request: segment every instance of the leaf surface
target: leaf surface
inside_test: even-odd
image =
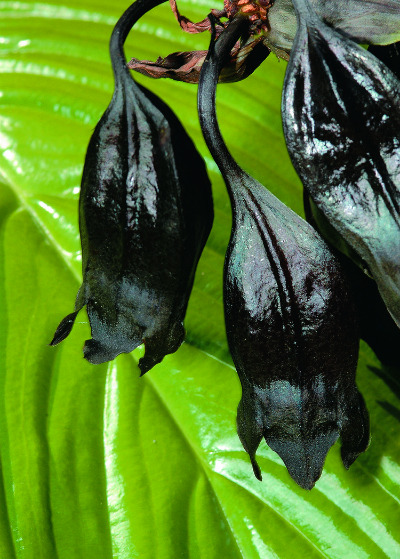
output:
[[[1,482],[0,489],[0,557],[23,559],[193,558],[326,557],[397,557],[400,553],[400,437],[400,387],[394,371],[383,368],[367,345],[362,345],[357,381],[371,414],[372,438],[369,450],[346,472],[341,463],[338,443],[330,452],[321,479],[310,493],[295,486],[279,457],[262,442],[257,456],[265,476],[262,484],[254,478],[248,458],[236,434],[235,417],[241,390],[228,351],[224,330],[222,304],[222,265],[230,230],[230,208],[223,184],[201,138],[196,111],[196,86],[137,78],[173,108],[207,161],[214,191],[215,224],[199,266],[186,320],[187,339],[181,348],[141,379],[137,365],[143,349],[104,365],[92,366],[82,359],[82,344],[89,336],[87,317],[82,310],[70,338],[57,348],[47,347],[57,324],[71,309],[81,278],[77,207],[82,166],[89,137],[112,95],[112,78],[108,55],[108,38],[126,3],[85,0],[60,3],[0,2],[0,46],[0,423]],[[239,84],[221,86],[218,95],[218,115],[225,140],[240,164],[260,182],[267,177],[272,193],[301,213],[301,187],[286,152],[280,122],[280,100],[285,64],[270,56],[254,75]],[[141,20],[126,45],[127,58],[153,59],[177,51],[208,48],[209,35],[192,37],[181,32],[166,4]],[[212,6],[182,1],[179,10],[193,21],[201,20]]]

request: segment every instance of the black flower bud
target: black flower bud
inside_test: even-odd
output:
[[[68,335],[79,310],[86,304],[93,338],[85,342],[84,355],[91,363],[101,363],[112,359],[122,352],[129,352],[144,342],[146,352],[139,365],[143,374],[168,354],[177,350],[184,338],[183,322],[198,260],[210,231],[213,218],[211,187],[203,161],[175,115],[160,99],[134,81],[126,66],[123,44],[129,31],[138,18],[164,0],[138,0],[122,16],[115,27],[110,42],[110,51],[115,80],[115,91],[109,106],[96,127],[89,144],[83,173],[80,200],[80,228],[82,248],[83,282],[78,294],[74,313],[67,316],[59,325],[52,343],[57,344]]]
[[[346,279],[338,262],[313,228],[278,200],[263,186],[243,171],[231,157],[220,135],[215,114],[215,91],[219,72],[232,43],[240,34],[245,24],[239,19],[234,21],[210,48],[210,54],[203,67],[199,85],[199,108],[203,132],[210,150],[223,174],[232,201],[233,225],[224,267],[224,299],[227,334],[230,350],[242,384],[242,397],[238,410],[237,425],[240,438],[251,459],[255,475],[261,480],[261,473],[254,456],[263,436],[269,446],[280,455],[293,479],[303,488],[311,489],[320,476],[327,452],[341,435],[343,464],[348,468],[369,443],[369,421],[364,402],[355,384],[355,376],[359,341],[353,304]]]
[[[308,0],[294,0],[298,21],[298,29],[286,74],[282,102],[282,115],[286,142],[293,164],[303,183],[318,208],[356,254],[375,279],[382,297],[394,320],[400,325],[400,81],[385,64],[336,30],[324,24],[316,15]]]

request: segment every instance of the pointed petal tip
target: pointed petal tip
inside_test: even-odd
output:
[[[341,452],[341,457],[345,468],[349,469],[351,465],[355,462],[359,455],[366,451],[370,443],[370,432],[369,415],[363,397],[359,391],[355,389],[352,395],[347,397],[346,406],[344,410],[344,419],[340,435],[342,443]]]
[[[74,312],[69,314],[62,320],[57,328],[52,341],[47,345],[51,346],[55,346],[64,340],[70,333],[74,324],[77,315],[79,311]]]
[[[317,474],[312,476],[310,475],[306,475],[302,477],[298,476],[296,478],[291,475],[292,479],[296,482],[298,486],[305,490],[309,491],[313,489],[316,483],[320,477],[321,475],[321,471]]]
[[[308,467],[306,465],[300,469],[296,471],[288,468],[288,472],[291,477],[296,483],[300,487],[305,490],[309,491],[314,488],[315,484],[319,479],[322,473],[323,463],[320,469],[312,470]]]
[[[262,481],[262,475],[261,470],[254,456],[250,456],[251,463],[253,470],[253,472],[258,481]]]
[[[348,461],[342,454],[342,462],[346,470],[349,470],[350,467],[354,461],[355,461],[356,457],[350,461],[350,460]]]
[[[349,471],[350,466],[354,463],[357,458],[359,454],[354,452],[346,451],[342,446],[341,452],[341,456],[343,464],[347,471],[348,469]]]
[[[151,369],[156,363],[151,364],[144,362],[144,359],[146,358],[141,358],[139,361],[138,366],[140,370],[140,378],[144,376],[145,374],[151,370]]]
[[[356,460],[361,453],[365,452],[366,448],[355,451],[345,447],[346,446],[342,446],[341,451],[341,456],[344,467],[348,470]]]
[[[310,455],[303,457],[302,461],[298,456],[294,463],[289,463],[286,459],[285,464],[289,474],[299,487],[308,491],[311,491],[320,477],[322,472],[325,456],[321,457],[321,456]]]
[[[156,335],[148,336],[144,335],[140,343],[144,343],[145,349],[145,354],[139,361],[138,365],[141,372],[140,375],[141,377],[158,364],[161,363],[165,356],[176,352],[184,341],[185,336],[185,332],[182,321],[178,321],[167,331],[162,330]]]
[[[326,457],[330,449],[339,437],[339,431],[335,428],[330,428],[325,431],[313,436],[309,435],[300,436],[290,440],[266,439],[268,445],[280,456],[293,480],[301,487],[310,491],[321,476]]]
[[[150,355],[148,350],[146,347],[146,352],[144,356],[139,360],[138,366],[141,372],[140,373],[140,377],[142,377],[148,372],[156,365],[161,362],[165,355],[160,356],[154,356],[150,351]]]

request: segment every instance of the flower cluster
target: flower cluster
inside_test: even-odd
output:
[[[342,460],[347,469],[369,444],[369,415],[355,382],[360,334],[386,364],[400,363],[393,346],[400,341],[400,54],[400,4],[395,0],[225,0],[223,10],[214,10],[201,22],[193,23],[179,13],[175,0],[170,5],[181,27],[191,33],[212,31],[209,51],[178,52],[153,62],[132,59],[128,67],[154,78],[165,77],[198,84],[199,117],[206,143],[224,179],[231,200],[233,224],[224,267],[224,310],[229,347],[243,387],[236,420],[239,436],[252,462],[255,476],[262,479],[255,455],[262,438],[281,457],[293,479],[302,487],[310,490],[320,476],[327,452],[340,436]],[[80,226],[83,261],[83,283],[78,294],[74,311],[61,322],[51,344],[57,344],[69,334],[79,310],[86,305],[93,336],[84,346],[85,357],[93,363],[103,363],[144,343],[146,352],[139,365],[143,374],[179,347],[184,337],[183,323],[197,264],[213,223],[211,188],[203,161],[175,115],[159,98],[135,82],[127,66],[122,46],[132,26],[143,14],[165,0],[137,0],[120,18],[111,36],[110,51],[115,80],[115,92],[88,145],[80,199]],[[218,126],[215,104],[217,83],[245,79],[272,52],[288,60],[282,99],[282,122],[289,155],[304,185],[305,222],[236,164],[224,142]],[[357,43],[371,44],[368,51]]]

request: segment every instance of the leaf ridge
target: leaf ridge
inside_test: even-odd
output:
[[[44,240],[50,240],[53,247],[60,258],[71,272],[71,274],[78,283],[81,281],[79,275],[71,264],[69,260],[65,258],[64,251],[60,244],[56,240],[55,238],[39,217],[37,213],[20,192],[18,188],[8,174],[4,173],[4,177],[20,205],[12,210],[11,214],[8,214],[7,219],[10,219],[13,215],[23,211],[26,211],[41,234]]]
[[[172,421],[176,426],[186,442],[193,452],[197,459],[198,463],[200,463],[217,499],[222,511],[225,511],[219,496],[216,491],[212,482],[212,477],[209,473],[210,471],[217,474],[234,483],[243,489],[250,492],[266,506],[271,509],[285,521],[295,528],[298,533],[311,543],[312,547],[315,547],[322,556],[329,559],[329,556],[325,555],[308,537],[301,529],[296,526],[278,511],[268,504],[259,496],[240,484],[229,476],[213,470],[208,462],[203,457],[192,443],[186,433],[183,427],[177,420],[165,399],[159,390],[155,381],[151,377],[147,377],[147,380],[152,387],[168,413]],[[240,546],[237,540],[236,535],[233,531],[224,512],[224,518],[229,527],[235,541],[236,541],[240,550]],[[137,366],[137,361],[132,354],[132,359]]]
[[[21,424],[25,424],[25,408],[23,400],[25,392],[28,364],[27,360],[29,352],[25,349],[29,346],[29,341],[36,322],[36,316],[38,313],[38,299],[36,296],[33,310],[30,316],[29,322],[26,326],[24,340],[24,349],[22,356],[23,366],[21,366],[21,384],[20,397],[18,402],[20,410],[20,420]],[[45,494],[45,499],[48,505],[46,517],[49,523],[50,531],[50,544],[53,548],[55,553],[55,559],[58,557],[55,540],[52,519],[50,503],[50,495],[49,476],[47,476],[47,480]],[[27,483],[25,483],[26,490],[30,495],[30,505],[35,501],[31,491],[31,486],[29,473],[24,468],[24,472],[27,478]],[[24,454],[28,457],[31,453],[27,441],[27,432],[23,429],[21,435],[22,443],[26,450]],[[47,437],[44,435],[41,439],[46,457],[47,464],[49,464],[48,458],[50,454]],[[31,514],[36,520],[36,526],[40,526],[40,521],[37,514],[37,508],[31,506]],[[36,541],[43,543],[39,537]],[[48,419],[46,416],[45,421],[47,426]],[[17,524],[17,533],[19,533],[18,522]],[[7,418],[7,410],[5,414]]]

